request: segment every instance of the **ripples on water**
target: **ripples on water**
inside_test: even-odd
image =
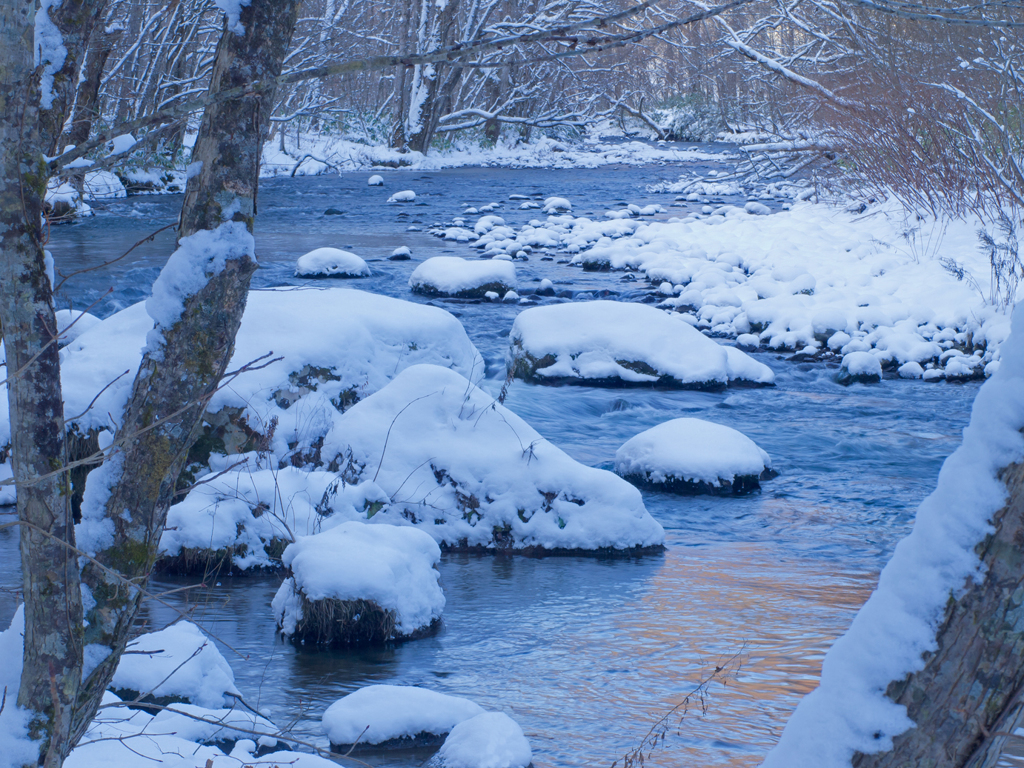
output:
[[[913,511],[934,484],[942,459],[956,447],[977,387],[887,380],[878,386],[840,388],[824,365],[790,363],[768,353],[759,355],[779,376],[776,388],[708,393],[512,385],[506,404],[550,440],[583,463],[611,469],[615,451],[627,438],[666,419],[692,415],[741,429],[768,451],[781,475],[748,498],[682,497],[645,493],[647,508],[669,530],[666,554],[630,560],[446,556],[440,568],[447,596],[444,628],[437,636],[386,649],[325,652],[300,651],[276,638],[269,606],[280,576],[222,579],[215,587],[170,598],[214,635],[234,668],[239,688],[282,723],[298,718],[297,732],[320,740],[318,720],[325,707],[348,691],[372,683],[418,684],[470,698],[516,717],[533,743],[536,766],[611,766],[716,664],[740,652],[743,667],[726,685],[712,685],[705,713],[695,698],[684,721],[647,763],[668,766],[753,766],[774,741],[799,697],[813,687],[823,654],[873,588],[878,570],[912,521]],[[679,167],[562,171],[467,169],[430,173],[391,172],[383,189],[365,187],[367,173],[263,182],[257,231],[258,285],[302,284],[291,275],[295,258],[318,245],[348,247],[369,260],[375,276],[349,286],[410,299],[406,279],[419,260],[444,253],[473,257],[475,250],[414,231],[515,193],[568,196],[578,215],[598,215],[617,202],[666,203],[672,198],[648,193],[645,185],[679,177]],[[50,248],[65,273],[112,257],[177,215],[180,195],[117,201],[88,221],[54,230]],[[174,241],[167,232],[139,248],[124,263],[74,279],[61,299],[104,315],[143,298]],[[504,353],[517,306],[439,302],[459,316],[488,363],[485,388],[496,394],[504,377]],[[522,288],[545,276],[574,290],[609,289],[633,299],[643,287],[616,274],[589,274],[534,256],[518,267]],[[0,529],[0,578],[4,587],[18,582],[16,532]],[[498,213],[517,226],[540,215],[509,202]],[[154,628],[176,618],[173,610],[150,601],[145,616]],[[417,191],[416,206],[383,206],[386,196],[404,187]],[[413,262],[379,262],[401,244],[413,249]],[[0,590],[0,620],[7,622],[16,605],[12,594]],[[426,756],[418,753],[380,764],[417,765]],[[322,216],[330,205],[346,211],[344,216]],[[156,588],[181,586],[185,581],[164,579]]]

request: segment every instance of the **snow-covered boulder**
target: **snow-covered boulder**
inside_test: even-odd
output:
[[[837,380],[840,384],[847,385],[855,383],[876,383],[882,380],[882,369],[881,364],[877,356],[865,351],[855,351],[847,354],[843,357]]]
[[[378,643],[421,636],[438,623],[445,603],[436,566],[440,559],[440,550],[434,539],[416,528],[372,525],[348,520],[322,533],[299,538],[284,551],[283,561],[291,572],[274,597],[272,607],[276,621],[282,632],[296,641],[322,645],[343,645],[359,643]]]
[[[126,654],[121,657],[110,686],[123,698],[135,698],[140,695],[151,697],[158,703],[173,701],[187,701],[204,708],[217,709],[224,707],[226,695],[239,695],[234,683],[233,671],[212,641],[194,624],[188,621],[181,621],[162,630],[145,634],[128,643]]]
[[[412,253],[410,248],[406,246],[397,247],[388,258],[388,260],[395,261],[403,261],[410,260]]]
[[[384,180],[382,176],[374,174],[370,176],[368,180],[368,186],[384,186]]]
[[[740,494],[759,489],[761,481],[775,476],[769,455],[741,432],[725,426],[693,418],[679,418],[662,423],[633,437],[618,449],[615,459],[615,471],[634,484],[655,490],[680,493]]]
[[[59,340],[57,345],[62,348],[73,341],[84,333],[102,322],[100,318],[86,312],[64,309],[55,311]]]
[[[486,293],[491,292],[501,295],[517,288],[516,272],[513,264],[507,261],[490,260],[472,261],[457,257],[440,256],[427,259],[414,270],[408,282],[412,291],[424,295],[457,298],[484,298]]]
[[[561,197],[553,196],[545,199],[542,208],[542,213],[557,213],[568,212],[572,210],[572,204],[568,199]]]
[[[532,763],[532,750],[521,728],[511,717],[499,712],[487,712],[456,725],[438,752],[428,763],[429,768],[526,768]]]
[[[645,509],[639,491],[612,473],[580,464],[540,436],[530,425],[454,371],[434,366],[416,366],[400,373],[390,385],[346,411],[322,447],[325,455],[340,456],[342,478],[349,483],[373,479],[391,501],[380,510],[359,515],[374,522],[418,527],[449,548],[490,550],[632,550],[662,546],[664,531]],[[338,510],[331,498],[333,490],[329,489],[321,506],[336,509],[335,515],[351,515],[353,505],[346,503]]]
[[[306,288],[250,292],[229,370],[238,370],[257,360],[257,368],[240,373],[214,395],[207,409],[203,432],[194,448],[187,471],[191,474],[206,466],[210,454],[239,454],[264,448],[282,465],[322,465],[318,446],[343,409],[380,388],[407,366],[422,363],[450,366],[477,381],[483,375],[484,363],[457,319],[442,309],[354,290]],[[110,418],[120,419],[153,321],[142,302],[113,315],[78,337],[61,352],[65,413],[80,415],[73,423],[82,434],[111,429]],[[6,400],[0,403],[0,441],[9,428]]]
[[[387,202],[392,203],[403,203],[414,202],[416,198],[416,193],[411,190],[404,190],[395,193],[388,198]]]
[[[336,479],[336,473],[292,467],[259,469],[259,456],[250,455],[214,461],[217,474],[192,489],[184,499],[170,508],[159,546],[158,569],[166,573],[185,574],[281,568],[281,554],[294,537],[310,535],[324,527],[316,508],[328,486]],[[354,514],[387,500],[380,488],[370,483],[347,485],[338,492],[335,505],[352,505]],[[241,461],[241,467],[225,471],[219,464],[233,463]]]
[[[515,377],[538,383],[568,383],[617,386],[638,385],[694,389],[721,389],[730,384],[769,385],[775,383],[772,370],[736,348],[721,346],[692,327],[678,315],[641,304],[610,301],[585,302],[529,308],[517,316],[511,332],[510,366]]]
[[[334,751],[343,752],[353,743],[402,747],[436,745],[459,723],[485,713],[480,706],[467,699],[412,686],[372,685],[361,688],[333,703],[323,715],[322,724]]]
[[[301,277],[318,277],[353,278],[366,277],[370,275],[370,269],[362,258],[350,252],[335,248],[327,247],[322,247],[309,252],[300,257],[296,263],[295,275]]]

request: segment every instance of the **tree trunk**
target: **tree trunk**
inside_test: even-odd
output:
[[[983,580],[969,582],[960,599],[950,599],[944,620],[937,635],[938,649],[928,656],[923,670],[889,686],[886,696],[905,706],[916,727],[896,737],[891,752],[854,756],[855,768],[994,768],[1008,736],[1021,722],[1024,681],[1024,489],[1024,465],[1014,464],[1003,470],[1001,477],[1009,492],[1007,505],[993,519],[995,530],[976,549],[982,563]]]
[[[59,471],[65,460],[65,430],[52,289],[43,248],[43,205],[48,175],[45,154],[57,139],[62,120],[59,95],[76,78],[84,43],[103,6],[102,0],[68,0],[47,13],[52,35],[60,34],[60,46],[49,45],[43,52],[43,67],[34,66],[34,34],[38,26],[35,0],[1,0],[0,5],[0,269],[0,325],[4,330],[8,400],[12,437],[12,465],[17,486],[17,509],[20,522],[20,547],[25,608],[25,628],[22,676],[17,698],[18,705],[32,713],[29,734],[40,741],[42,765],[59,766],[64,760],[81,673],[82,603],[77,561],[68,545],[75,543],[67,475]]]
[[[93,554],[100,565],[87,563],[82,575],[95,603],[88,612],[84,642],[108,654],[84,681],[73,728],[74,739],[79,738],[89,726],[124,648],[140,603],[142,591],[124,589],[125,580],[144,587],[150,575],[178,474],[202,425],[202,415],[230,360],[249,285],[256,263],[248,247],[231,250],[221,271],[207,274],[207,284],[184,300],[180,317],[162,330],[163,344],[145,353],[115,440],[118,450],[88,480],[109,487],[109,496],[98,509],[83,508],[84,525],[94,522],[113,530],[113,544],[104,544]],[[239,224],[251,234],[256,209],[260,156],[272,112],[274,93],[265,93],[226,101],[206,109],[192,158],[203,163],[200,172],[189,180],[180,221],[179,245],[198,232]],[[279,75],[297,18],[298,0],[255,0],[241,11],[242,35],[226,29],[219,44],[210,87],[212,93]]]
[[[92,36],[81,76],[79,80],[72,121],[63,141],[68,145],[78,145],[84,143],[89,137],[93,123],[99,116],[99,91],[104,67],[121,34],[121,28],[114,28],[109,31],[105,29],[97,30]]]
[[[443,63],[416,65],[413,69],[405,123],[406,143],[409,150],[427,153],[437,128],[439,119],[450,96],[458,80],[458,71],[453,75]],[[452,44],[456,36],[456,17],[458,6],[457,0],[449,0],[437,4],[423,0],[420,12],[417,52],[423,53]]]

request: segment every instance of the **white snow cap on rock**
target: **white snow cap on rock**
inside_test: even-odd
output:
[[[299,538],[286,549],[282,559],[293,575],[283,583],[272,603],[275,617],[286,634],[292,634],[300,617],[297,590],[311,601],[327,599],[371,601],[396,614],[396,629],[403,634],[410,634],[429,625],[441,615],[446,602],[435,565],[440,561],[440,548],[430,536],[412,527],[378,526],[349,520],[321,533]]]
[[[572,210],[572,204],[568,199],[561,197],[549,197],[543,202],[542,213],[550,213],[567,212]]]
[[[487,712],[457,724],[429,765],[439,768],[526,768],[532,761],[532,750],[520,726],[509,716],[499,712]]]
[[[445,295],[456,295],[475,292],[483,293],[484,286],[501,286],[501,293],[517,288],[516,271],[513,263],[490,260],[469,260],[458,257],[439,256],[430,258],[418,265],[410,277],[409,284],[413,290],[438,293]]]
[[[736,430],[726,426],[694,418],[679,418],[662,423],[633,437],[619,448],[615,457],[615,471],[621,475],[643,475],[652,482],[661,483],[670,478],[715,484],[722,480],[732,482],[736,476],[759,476],[766,469],[771,469],[771,458],[753,440]]]
[[[388,198],[387,202],[391,203],[394,202],[402,203],[407,202],[413,202],[416,198],[416,193],[411,190],[404,190],[395,193]]]
[[[666,375],[681,386],[725,386],[729,381],[740,380],[760,384],[774,384],[774,374],[768,367],[735,348],[721,346],[692,327],[676,313],[670,313],[643,304],[611,301],[560,304],[527,309],[517,316],[510,334],[513,358],[528,355],[538,362],[551,355],[556,361],[536,370],[534,375],[541,379],[620,379],[626,382],[651,383]],[[619,361],[634,363],[639,370],[623,366]]]
[[[384,180],[382,176],[378,175],[371,175],[368,180],[368,186],[384,186]]]
[[[378,744],[392,739],[409,738],[424,733],[440,736],[447,734],[459,723],[484,713],[481,707],[468,699],[444,694],[418,687],[389,685],[371,685],[357,690],[332,704],[323,715],[322,722],[323,728],[332,744],[343,745],[356,743]]]
[[[321,247],[300,256],[296,263],[295,275],[303,277],[365,277],[370,275],[370,269],[362,258],[348,251],[330,247]]]
[[[323,445],[323,456],[347,456],[347,467],[360,478],[373,479],[393,502],[373,516],[371,522],[416,526],[444,544],[487,547],[577,549],[652,547],[664,543],[664,529],[647,513],[638,490],[611,472],[582,465],[546,440],[518,416],[458,374],[442,367],[423,365],[403,370],[390,385],[347,410]],[[350,514],[336,509],[334,516]]]
[[[234,681],[233,671],[212,641],[194,624],[188,621],[181,621],[162,630],[142,635],[128,644],[127,651],[121,658],[111,684],[112,688],[129,690],[158,697],[170,696],[187,700],[201,707],[217,709],[225,704],[225,694],[238,694]]]
[[[762,764],[766,768],[847,768],[855,752],[871,753],[891,748],[893,738],[914,726],[905,710],[884,695],[889,684],[923,668],[923,655],[935,649],[935,637],[951,594],[957,594],[969,576],[977,576],[980,563],[975,548],[992,530],[990,519],[1006,504],[1007,492],[997,473],[1024,457],[1024,314],[1019,304],[1013,315],[1011,335],[1002,346],[1001,366],[979,390],[961,446],[943,463],[935,490],[919,507],[911,533],[901,541],[880,576],[876,590],[855,617],[848,631],[832,645],[824,660],[819,687],[802,699],[786,726],[779,742]]]

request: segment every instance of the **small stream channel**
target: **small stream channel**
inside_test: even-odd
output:
[[[685,415],[712,420],[742,430],[770,453],[780,476],[754,495],[739,498],[681,497],[645,492],[646,507],[669,533],[666,553],[637,559],[447,555],[440,566],[447,597],[443,628],[436,636],[384,649],[340,651],[300,650],[276,637],[269,606],[280,576],[235,577],[169,599],[212,634],[235,670],[237,686],[280,724],[295,721],[295,733],[323,742],[318,719],[327,705],[351,690],[370,683],[417,684],[474,699],[486,708],[503,709],[519,721],[533,745],[535,766],[611,766],[665,713],[680,702],[715,664],[739,654],[743,667],[724,685],[714,684],[704,704],[695,696],[681,725],[647,762],[657,766],[753,766],[776,739],[798,698],[813,687],[823,654],[873,588],[879,569],[911,523],[915,507],[933,486],[942,461],[957,445],[978,386],[884,380],[880,385],[842,388],[824,364],[790,362],[774,354],[756,355],[777,372],[776,388],[713,393],[512,385],[506,405],[579,462],[610,469],[617,447],[634,434],[665,420]],[[519,170],[472,168],[430,172],[384,171],[385,188],[367,188],[368,173],[265,180],[260,187],[256,286],[303,283],[291,275],[296,257],[325,244],[350,249],[369,260],[374,276],[345,285],[412,300],[407,277],[420,260],[440,254],[476,256],[473,248],[432,238],[424,230],[461,214],[465,206],[504,203],[496,213],[517,226],[541,215],[508,200],[509,194],[561,195],[573,201],[575,215],[597,215],[619,202],[660,203],[674,216],[687,208],[669,208],[673,196],[648,192],[648,185],[677,179],[682,171],[701,166],[608,167],[594,170]],[[135,197],[102,205],[93,218],[53,230],[50,248],[64,273],[110,259],[178,215],[181,195]],[[70,280],[61,300],[104,316],[144,297],[174,242],[168,231],[115,265]],[[434,301],[458,316],[487,362],[485,389],[496,394],[502,384],[508,332],[519,306]],[[651,289],[645,281],[583,271],[535,255],[517,267],[523,290],[547,276],[560,291],[611,291],[614,299],[639,300]],[[0,530],[0,587],[15,587],[19,580],[16,532]],[[156,628],[176,618],[172,609],[150,602],[145,616]],[[369,757],[381,765],[419,765],[426,754]],[[386,196],[400,189],[415,189],[418,202],[409,206],[385,205]],[[0,591],[0,620],[5,626],[17,604],[11,591]],[[412,262],[383,261],[400,244],[413,249]],[[181,587],[188,580],[163,579],[157,587]],[[332,206],[345,215],[323,215]]]

